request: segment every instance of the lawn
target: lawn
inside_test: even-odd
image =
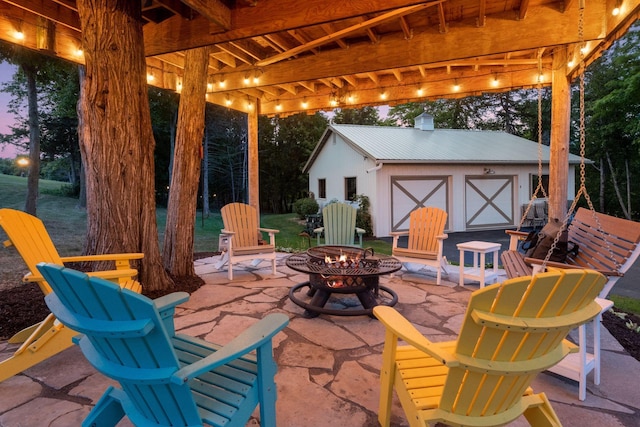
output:
[[[40,180],[40,195],[38,199],[37,212],[38,216],[44,223],[57,249],[62,256],[75,255],[82,253],[86,229],[86,211],[78,207],[77,199],[63,196],[64,192],[60,189],[66,184],[56,181]],[[316,244],[315,238],[307,238],[299,235],[304,229],[304,222],[299,220],[295,214],[270,215],[266,214],[261,217],[261,226],[281,230],[276,236],[276,244],[279,251],[292,252],[302,251]],[[194,244],[194,252],[214,252],[218,250],[218,236],[223,225],[219,211],[213,212],[206,218],[198,210],[196,220]],[[0,208],[10,208],[23,210],[27,186],[27,178],[0,174]],[[15,265],[22,265],[22,260],[15,251],[0,248],[2,255],[0,259],[0,283],[20,283],[20,278],[24,273],[23,269],[17,269]],[[391,254],[391,243],[372,239],[365,242],[365,247],[372,247],[376,253]],[[157,215],[160,243],[163,237],[167,211],[163,208],[158,208]],[[0,229],[0,242],[7,238]]]

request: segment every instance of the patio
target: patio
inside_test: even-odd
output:
[[[290,316],[290,325],[274,338],[274,351],[279,369],[276,379],[278,386],[278,425],[286,427],[332,425],[338,420],[343,425],[368,427],[377,425],[378,377],[384,333],[382,326],[369,316],[342,317],[322,315],[312,319],[302,317],[303,309],[289,301],[288,292],[292,286],[307,279],[305,275],[287,268],[284,261],[288,254],[278,253],[278,275],[272,276],[269,263],[263,263],[257,268],[241,266],[235,273],[235,281],[228,283],[226,270],[218,271],[213,267],[215,259],[196,260],[196,271],[206,282],[176,314],[177,330],[222,344],[267,312],[280,311]],[[78,425],[110,382],[88,364],[78,349],[74,347],[0,384],[0,426],[40,425],[55,426]],[[640,375],[640,363],[625,353],[604,327],[602,333],[602,385],[588,384],[587,400],[580,402],[577,397],[577,384],[549,373],[541,374],[534,383],[534,391],[545,391],[565,426],[640,426],[640,398],[636,382]],[[398,309],[433,341],[451,340],[455,337],[471,291],[479,286],[471,281],[463,287],[458,286],[458,266],[449,266],[449,275],[439,287],[435,285],[435,275],[410,273],[405,270],[381,278],[381,283],[393,289],[399,296]],[[392,426],[407,426],[402,411],[396,401]],[[0,346],[1,356],[12,351],[4,341]],[[510,425],[515,426],[528,425],[522,417]],[[131,425],[127,419],[118,425]],[[260,425],[254,419],[249,425]]]

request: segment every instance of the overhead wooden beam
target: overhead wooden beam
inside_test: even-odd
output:
[[[521,20],[525,19],[529,6],[529,0],[521,0],[520,6],[518,10],[518,19]]]
[[[380,71],[396,68],[416,67],[436,63],[445,63],[463,58],[469,58],[498,55],[511,51],[523,51],[532,50],[542,47],[576,43],[578,38],[576,28],[578,20],[578,11],[574,9],[563,13],[542,7],[530,8],[528,19],[524,21],[489,15],[485,27],[466,26],[453,28],[445,35],[436,35],[426,32],[417,33],[408,43],[400,33],[385,37],[385,43],[372,46],[368,44],[352,45],[347,56],[342,50],[325,51],[313,56],[304,56],[281,63],[272,64],[265,70],[264,83],[291,82]],[[594,4],[585,10],[584,32],[586,40],[597,40],[606,35],[602,30],[602,17],[605,13],[604,4]],[[468,40],[486,40],[479,49],[477,45],[469,44]],[[519,37],[495,37],[495,34],[519,34]],[[503,65],[500,61],[496,60],[496,65]]]
[[[183,0],[181,1],[199,13],[207,19],[226,31],[231,29],[231,10],[223,3],[219,0]]]
[[[38,16],[48,19],[56,23],[67,27],[76,31],[80,31],[80,23],[79,16],[76,10],[65,7],[56,6],[55,2],[44,0],[24,0],[20,1],[8,0],[3,0],[3,2],[23,10],[33,13]]]
[[[231,11],[231,19],[234,26],[229,31],[213,34],[202,29],[208,29],[209,21],[202,17],[195,18],[187,23],[179,17],[173,17],[159,24],[146,25],[144,29],[145,51],[148,56],[223,42],[259,36],[266,34],[347,19],[365,15],[378,13],[418,4],[424,4],[424,0],[381,0],[328,2],[324,0],[307,0],[303,2],[297,0],[259,1],[255,7],[236,8]],[[434,5],[444,0],[433,0]]]
[[[361,23],[359,23],[344,29],[299,46],[282,53],[258,62],[257,66],[264,66],[284,60],[303,52],[330,42],[334,39],[338,39],[354,32],[370,28],[385,21],[416,12],[431,6],[431,3],[406,7],[389,12]]]
[[[399,21],[406,40],[410,40],[413,36],[413,29],[410,28],[408,23],[405,17],[400,17]]]
[[[331,24],[325,24],[321,25],[321,27],[326,34],[331,34],[335,32],[335,30]],[[346,49],[349,47],[347,43],[343,40],[341,39],[337,39],[333,41],[338,44],[341,48]]]

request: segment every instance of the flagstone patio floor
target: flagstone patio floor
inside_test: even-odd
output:
[[[196,261],[196,272],[206,282],[177,312],[175,323],[179,331],[221,344],[227,343],[239,332],[267,313],[282,312],[290,316],[290,324],[274,338],[274,352],[279,369],[276,379],[278,389],[277,412],[278,426],[289,427],[342,425],[356,427],[377,426],[378,380],[384,331],[378,321],[368,316],[337,316],[321,315],[315,318],[303,318],[303,309],[291,302],[287,294],[293,285],[309,279],[285,266],[286,253],[278,254],[278,273],[272,276],[269,263],[265,262],[254,268],[248,264],[234,269],[234,281],[228,282],[226,269],[219,271],[214,268],[215,258]],[[0,384],[0,427],[38,426],[62,427],[79,425],[110,381],[94,370],[75,346]],[[540,374],[533,383],[534,391],[545,391],[564,425],[585,427],[598,426],[640,426],[640,363],[627,354],[612,336],[602,327],[602,382],[596,387],[590,374],[586,401],[578,401],[577,383],[548,373]],[[435,285],[435,275],[426,269],[416,272],[401,271],[381,279],[381,283],[395,290],[400,298],[396,308],[433,341],[451,340],[456,337],[470,293],[478,287],[478,282],[467,282],[464,287],[458,286],[458,266],[450,266],[449,274],[439,286]],[[392,426],[408,426],[399,404],[395,400]],[[14,346],[0,341],[0,357],[4,359],[15,350]],[[527,423],[522,417],[508,425],[524,427]],[[248,425],[259,426],[258,419],[252,419]],[[118,426],[131,426],[125,418]],[[349,297],[339,303],[350,305]]]

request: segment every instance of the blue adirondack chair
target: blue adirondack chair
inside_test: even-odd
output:
[[[245,426],[256,406],[260,406],[261,426],[276,426],[275,408],[276,392],[274,377],[277,368],[272,355],[272,337],[288,324],[288,317],[283,314],[271,314],[244,331],[227,345],[220,347],[199,339],[175,333],[173,326],[166,321],[178,304],[188,300],[189,294],[179,292],[153,300],[120,287],[103,279],[90,277],[83,273],[57,265],[40,263],[37,267],[54,291],[44,298],[50,309],[63,324],[83,334],[74,339],[92,365],[103,374],[119,382],[122,388],[109,387],[84,421],[83,426],[114,426],[126,415],[135,426]]]

